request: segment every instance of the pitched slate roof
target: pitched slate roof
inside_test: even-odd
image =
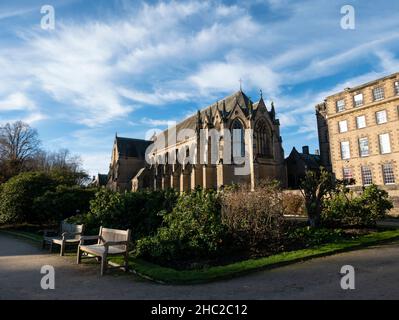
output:
[[[301,158],[305,163],[309,169],[319,169],[319,168],[321,164],[320,156],[319,155],[311,154],[307,154],[299,153]]]
[[[141,159],[145,159],[145,152],[148,146],[154,142],[150,141],[138,139],[119,137],[118,136],[114,139],[116,139],[117,148],[120,156],[125,157],[133,157]]]
[[[319,169],[321,164],[321,162],[320,155],[314,154],[307,154],[298,152],[295,147],[294,147],[289,155],[286,160],[293,158],[298,158],[303,161],[308,168],[309,169]]]
[[[244,113],[246,113],[251,103],[255,111],[260,103],[258,102],[254,104],[246,94],[240,90],[233,94],[223,99],[219,100],[213,104],[202,109],[200,112],[202,123],[209,115],[214,117],[219,110],[225,116],[234,109],[237,104],[243,109]],[[198,118],[196,113],[192,115],[179,123],[175,127],[177,132],[183,129],[190,129],[195,130],[196,128]],[[167,135],[170,128],[163,131],[167,142]]]

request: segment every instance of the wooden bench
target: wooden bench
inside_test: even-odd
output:
[[[126,230],[122,230],[112,229],[100,227],[99,235],[95,236],[82,236],[78,247],[77,258],[77,264],[80,263],[82,258],[100,258],[101,262],[101,276],[104,274],[108,266],[107,258],[110,256],[120,255],[124,256],[124,267],[125,271],[128,271],[128,261],[129,245],[131,233],[130,229]],[[83,244],[87,240],[97,240],[97,244],[87,245]],[[85,257],[82,257],[83,253],[87,253]]]
[[[54,244],[60,245],[61,249],[60,250],[60,255],[63,256],[65,252],[66,245],[73,244],[79,245],[80,239],[83,233],[84,229],[84,225],[80,225],[70,224],[64,221],[61,221],[59,232],[52,230],[45,230],[44,233],[42,247],[45,248],[46,244],[50,244],[50,252],[52,252],[53,243]],[[49,233],[55,233],[55,236],[50,236]]]

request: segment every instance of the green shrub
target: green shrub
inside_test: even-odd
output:
[[[299,247],[311,247],[319,245],[326,243],[333,242],[341,240],[344,234],[343,230],[339,229],[335,229],[317,228],[311,227],[307,226],[309,227],[297,228],[289,231],[286,236],[288,244],[294,244]]]
[[[68,219],[69,222],[78,223],[84,223],[86,227],[87,233],[97,234],[100,226],[119,229],[131,229],[133,240],[146,236],[155,232],[162,222],[161,212],[171,212],[177,198],[177,194],[173,190],[161,191],[154,191],[132,192],[121,193],[102,188],[95,195],[94,199],[90,201],[90,212],[72,217]]]
[[[328,199],[324,200],[324,208],[322,214],[322,221],[323,225],[337,227],[362,227],[375,226],[377,221],[383,219],[387,211],[393,208],[393,204],[389,199],[388,193],[374,185],[366,187],[361,196],[355,196],[347,188],[343,187],[336,192]]]
[[[164,214],[164,218],[163,225],[154,236],[138,240],[136,248],[136,256],[160,263],[169,263],[173,261],[187,261],[191,259],[209,258],[219,253],[223,246],[225,234],[225,228],[221,222],[221,212],[219,197],[215,191],[197,189],[192,192],[180,195],[176,205],[171,213]]]
[[[26,173],[22,173],[12,178],[2,185],[0,196],[0,223],[4,224],[23,223],[43,223],[47,218],[47,213],[40,211],[34,211],[33,208],[34,199],[44,194],[48,190],[53,190],[58,182],[47,174],[38,172],[28,172]]]
[[[56,189],[52,191],[47,191],[42,195],[34,199],[32,207],[33,211],[38,213],[41,212],[45,213],[47,217],[47,222],[58,222],[76,214],[76,212],[87,213],[90,207],[90,200],[94,198],[97,189],[93,188],[85,188],[78,186],[69,186],[61,185],[56,187]]]
[[[58,168],[54,168],[48,173],[52,178],[58,182],[58,185],[73,186],[83,186],[87,181],[88,183],[89,179],[86,173],[82,171],[73,171],[67,168],[62,169]]]
[[[75,174],[59,171],[53,171],[51,172],[25,172],[15,176],[0,186],[0,223],[5,224],[27,223],[30,224],[48,224],[57,223],[61,220],[76,213],[76,210],[83,212],[87,211],[89,207],[89,201],[94,195],[95,190],[73,185],[76,179]]]

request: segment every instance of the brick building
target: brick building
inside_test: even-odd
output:
[[[361,187],[374,183],[389,191],[398,206],[399,190],[399,72],[386,77],[351,88],[347,88],[343,91],[327,97],[324,102],[316,105],[316,115],[318,128],[321,160],[323,166],[332,170],[338,179],[355,179],[356,183],[354,189],[361,190]]]

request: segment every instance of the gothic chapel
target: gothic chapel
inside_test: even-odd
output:
[[[269,111],[261,95],[260,100],[254,104],[241,89],[232,95],[216,102],[176,125],[155,136],[149,141],[115,137],[113,156],[108,177],[108,185],[117,190],[165,189],[172,188],[181,191],[187,191],[198,186],[218,189],[226,185],[237,184],[249,184],[253,189],[258,181],[266,179],[276,179],[285,187],[287,182],[279,120],[276,117],[273,102]],[[130,156],[134,154],[135,159],[129,159],[129,154],[122,154],[118,149],[118,140],[122,139],[126,145],[120,149],[127,150],[134,150],[138,152],[130,152]],[[119,158],[124,158],[125,167],[130,163],[135,165],[130,168],[121,168]],[[124,177],[114,178],[119,175],[115,170],[123,172]],[[142,145],[149,146],[144,154]],[[173,133],[176,139],[170,139]],[[124,183],[118,184],[118,178]]]

